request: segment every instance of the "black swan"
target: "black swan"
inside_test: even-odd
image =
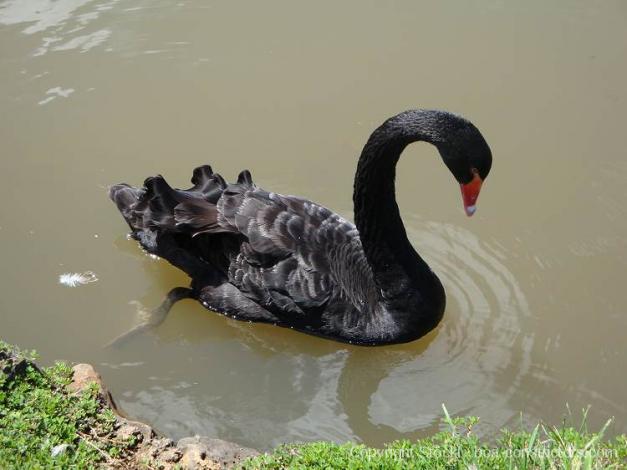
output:
[[[189,275],[192,280],[190,288],[175,288],[154,319],[134,330],[143,330],[162,321],[173,303],[182,298],[195,298],[207,308],[244,321],[265,322],[340,341],[364,345],[380,345],[412,341],[432,330],[442,318],[445,306],[445,294],[441,282],[409,243],[395,198],[395,167],[404,148],[414,141],[426,141],[436,146],[444,162],[460,184],[466,215],[473,215],[481,184],[490,171],[492,159],[490,148],[477,128],[464,118],[447,112],[434,110],[410,110],[390,118],[372,133],[360,156],[354,183],[354,203],[355,225],[329,210],[306,199],[269,192],[255,186],[248,170],[241,172],[236,183],[229,184],[208,165],[195,168],[189,190],[172,189],[162,176],[147,178],[142,189],[123,184],[112,186],[110,194],[132,231],[132,235],[146,251],[163,258]]]

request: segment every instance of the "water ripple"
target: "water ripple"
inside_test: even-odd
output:
[[[37,56],[45,55],[50,49],[57,51],[76,49],[85,52],[107,40],[112,33],[106,29],[101,29],[87,34],[77,35],[78,32],[82,31],[99,18],[101,12],[111,9],[118,0],[112,0],[94,5],[93,10],[78,14],[78,11],[90,4],[94,0],[40,0],[32,1],[8,0],[0,5],[0,24],[9,25],[31,23],[22,30],[23,34],[32,35],[42,33],[46,34],[41,40],[41,44],[32,55]]]
[[[440,413],[440,403],[445,400],[450,411],[485,415],[499,402],[499,408],[508,410],[507,401],[515,391],[517,382],[529,371],[534,336],[522,336],[521,319],[529,315],[528,303],[514,275],[503,262],[507,255],[502,247],[493,247],[467,230],[452,224],[430,222],[408,232],[415,245],[425,256],[442,281],[447,293],[447,307],[444,319],[435,338],[424,353],[417,357],[409,358],[391,371],[381,382],[376,393],[372,396],[369,411],[373,424],[384,424],[404,433],[416,430],[438,420]]]

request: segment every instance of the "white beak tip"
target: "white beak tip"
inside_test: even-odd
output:
[[[470,206],[466,206],[465,209],[466,215],[470,217],[471,216],[476,212],[476,205],[472,205]]]

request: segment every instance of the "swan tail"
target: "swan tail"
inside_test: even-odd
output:
[[[218,221],[218,213],[216,205],[202,200],[190,200],[179,203],[174,209],[174,216],[178,230],[190,233],[193,236],[203,233],[212,233],[225,232],[221,228]]]
[[[125,220],[133,231],[142,223],[142,220],[139,213],[134,210],[146,191],[141,188],[136,188],[124,183],[112,186],[109,190],[109,197],[116,205]]]
[[[194,236],[203,233],[215,234],[222,233],[239,233],[238,228],[225,217],[224,210],[224,196],[233,193],[234,191],[240,194],[255,187],[249,170],[244,170],[238,176],[237,183],[231,184],[221,181],[219,198],[215,200],[208,200],[206,197],[202,198],[190,197],[180,201],[174,208],[174,216],[176,225],[179,230],[190,233]]]
[[[219,213],[218,202],[227,188],[237,187],[244,188],[253,188],[253,180],[248,170],[241,171],[236,184],[229,185],[222,176],[213,172],[209,164],[195,168],[191,181],[193,186],[187,190],[173,189],[161,175],[147,178],[142,188],[136,188],[126,184],[113,185],[109,192],[109,197],[116,205],[132,231],[132,235],[150,252],[155,252],[157,236],[161,234],[184,234],[192,237],[201,233],[229,233],[238,231],[223,220]]]

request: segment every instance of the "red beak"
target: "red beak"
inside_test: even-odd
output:
[[[475,213],[476,209],[476,202],[478,198],[482,183],[482,180],[479,176],[475,169],[474,174],[472,181],[466,184],[461,184],[461,190],[465,212],[470,217]]]

